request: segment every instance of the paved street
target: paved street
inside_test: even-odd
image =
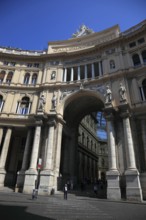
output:
[[[114,202],[103,199],[99,199],[91,197],[83,196],[76,196],[73,194],[68,194],[68,200],[63,200],[63,194],[54,195],[49,197],[39,196],[37,200],[32,200],[30,195],[26,195],[12,192],[6,193],[0,192],[0,220],[74,220],[87,220],[85,219],[92,220],[146,220],[146,203],[142,203],[140,204],[136,203],[118,202]]]

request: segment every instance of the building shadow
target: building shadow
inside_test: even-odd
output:
[[[41,216],[41,212],[39,217],[38,215],[27,212],[27,206],[14,206],[0,205],[0,219],[3,220],[11,220],[13,219],[18,220],[22,219],[20,220],[57,220],[53,218],[51,218]]]

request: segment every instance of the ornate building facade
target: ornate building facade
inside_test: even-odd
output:
[[[106,172],[107,186],[107,198],[120,200],[124,188],[127,199],[141,201],[146,198],[146,95],[146,79],[145,75],[146,67],[146,20],[124,32],[120,32],[119,26],[117,25],[100,32],[95,33],[84,25],[75,33],[71,39],[63,41],[49,42],[48,49],[44,51],[29,51],[12,48],[0,48],[0,147],[0,186],[2,190],[6,186],[15,185],[18,190],[31,194],[39,175],[39,194],[48,195],[53,188],[57,191],[57,181],[60,174],[65,175],[66,171],[72,179],[76,180],[78,176],[78,159],[77,155],[78,143],[78,129],[80,122],[84,117],[92,112],[103,111],[107,121],[108,149],[108,171]],[[61,149],[65,149],[66,154],[64,157]]]
[[[80,183],[85,179],[92,183],[100,179],[105,180],[106,172],[108,169],[108,159],[107,142],[106,140],[102,140],[98,137],[97,136],[97,124],[98,122],[96,117],[96,113],[92,113],[92,114],[85,116],[82,120],[79,126],[78,150],[79,164],[78,175],[78,179]]]

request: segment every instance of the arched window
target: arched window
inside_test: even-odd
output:
[[[3,97],[4,96],[0,95],[0,113],[2,110],[4,102]]]
[[[91,150],[93,150],[93,141],[91,139]]]
[[[134,66],[137,66],[141,64],[140,59],[138,54],[134,54],[132,57],[133,62]]]
[[[0,84],[3,83],[4,78],[6,73],[5,71],[1,71],[0,74]]]
[[[142,54],[143,62],[146,63],[146,50],[142,51]]]
[[[87,137],[87,149],[89,146],[89,137]]]
[[[29,73],[26,73],[24,78],[24,82],[23,83],[27,85],[28,85],[29,81],[30,75]]]
[[[115,61],[114,60],[110,60],[110,69],[115,69]]]
[[[85,137],[83,131],[82,133],[82,144],[84,144],[84,141]]]
[[[145,101],[146,99],[146,79],[144,79],[142,83],[142,88]]]
[[[96,143],[94,145],[95,151],[96,153],[97,146],[96,148]]]
[[[29,97],[23,97],[21,101],[19,102],[18,103],[17,113],[20,114],[24,115],[29,114],[30,110],[30,103],[31,105]]]
[[[9,84],[11,83],[13,75],[13,72],[9,72],[6,79],[6,83]]]
[[[37,74],[35,74],[37,73],[33,74],[31,84],[36,85],[37,79]]]

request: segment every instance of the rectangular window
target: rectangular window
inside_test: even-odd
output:
[[[26,107],[21,108],[20,106],[19,111],[18,113],[22,115],[24,115],[28,114],[28,108]]]
[[[17,64],[14,62],[10,62],[10,66],[15,66]]]
[[[8,65],[10,63],[8,61],[4,61],[3,63],[4,65]]]
[[[26,115],[30,113],[31,104],[30,102],[28,106],[23,106],[22,107],[21,102],[18,102],[17,106],[16,111],[17,114]]]
[[[28,62],[27,67],[32,67],[32,65],[33,64],[29,63]]]
[[[34,67],[38,68],[39,67],[39,63],[34,63]]]
[[[139,38],[141,39],[138,39],[137,43],[138,41],[138,44],[141,44],[145,42],[145,39],[143,38]]]
[[[94,62],[95,73],[95,77],[98,77],[99,75],[99,63],[97,61],[95,64]]]
[[[145,101],[145,99],[143,89],[142,87],[139,87],[140,94],[142,102],[143,101]]]
[[[130,43],[129,44],[130,49],[131,48],[136,46],[136,42],[132,42]]]
[[[6,84],[10,85],[11,81],[11,79],[6,79]]]

